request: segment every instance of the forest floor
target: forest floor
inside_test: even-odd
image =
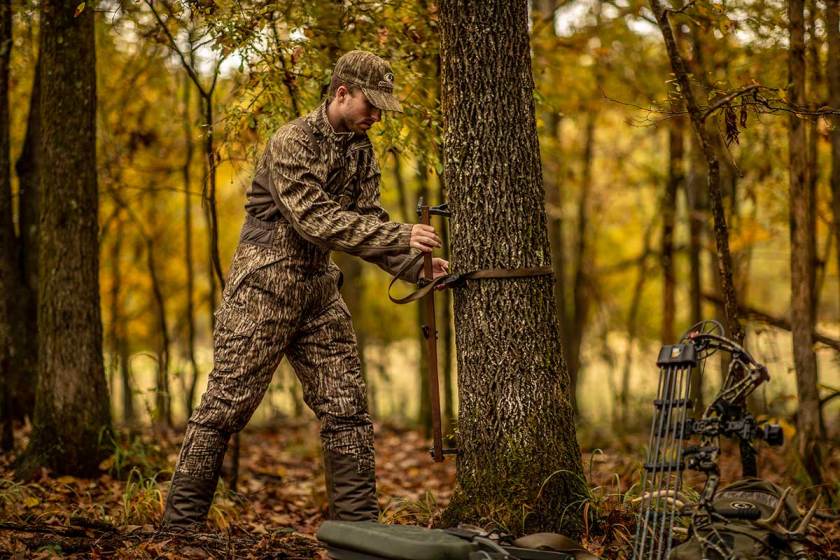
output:
[[[13,481],[12,455],[0,456],[0,558],[272,558],[295,559],[327,558],[314,536],[327,510],[315,422],[301,422],[242,432],[239,489],[234,495],[221,485],[209,517],[207,533],[179,535],[156,531],[181,435],[170,431],[155,434],[123,435],[115,446],[117,451],[101,465],[104,474],[94,480],[45,474],[28,484]],[[417,431],[377,425],[377,476],[382,522],[434,526],[449,499],[455,478],[454,461],[434,464],[428,454],[428,442]],[[596,451],[584,444],[583,462],[590,488],[587,510],[593,514],[582,543],[592,552],[610,560],[626,558],[634,527],[633,510],[628,506],[639,467],[643,437],[606,438],[611,443]],[[761,449],[760,472],[776,483],[793,486],[803,494],[802,475],[788,447],[781,449]],[[819,558],[840,559],[840,529],[836,520],[817,520],[810,537],[818,544]],[[840,450],[834,449],[825,463],[836,490],[840,473]],[[723,461],[723,481],[734,480],[738,468],[734,460]],[[25,430],[17,433],[18,448],[25,445],[27,435]],[[581,440],[605,440],[604,435],[597,436],[583,432]]]

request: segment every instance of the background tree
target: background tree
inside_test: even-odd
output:
[[[820,422],[819,395],[817,387],[817,367],[813,336],[814,322],[814,237],[812,203],[815,192],[809,187],[805,121],[798,115],[792,113],[789,118],[788,150],[789,158],[791,266],[791,320],[799,406],[797,418],[799,452],[807,472],[815,483],[822,483],[818,445]],[[806,78],[804,0],[788,0],[789,39],[790,49],[788,62],[789,74],[788,98],[795,107],[805,107],[805,84]]]
[[[18,474],[28,479],[41,466],[60,473],[93,474],[106,453],[104,446],[110,427],[110,414],[102,358],[102,330],[99,307],[96,154],[96,93],[94,13],[84,5],[47,1],[41,3],[41,153],[44,164],[41,170],[39,280],[39,369],[33,430],[29,445],[18,467]]]
[[[581,512],[565,506],[578,502],[583,493],[580,457],[572,415],[569,381],[556,332],[557,318],[552,285],[547,277],[512,280],[487,280],[470,283],[454,295],[459,379],[459,432],[458,487],[446,514],[447,521],[492,521],[517,534],[537,530],[558,530],[575,535],[581,530]],[[443,69],[444,164],[452,211],[452,264],[456,271],[550,265],[550,258],[536,128],[528,34],[527,2],[484,2],[446,1],[441,4],[441,53]]]

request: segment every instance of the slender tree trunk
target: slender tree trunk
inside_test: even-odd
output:
[[[157,419],[159,423],[171,428],[173,426],[171,412],[171,398],[169,374],[170,351],[171,345],[166,310],[166,303],[159,271],[155,256],[155,241],[152,233],[143,233],[146,256],[146,263],[150,276],[157,326],[160,338],[157,356],[156,404]],[[142,228],[142,224],[137,225]]]
[[[836,61],[840,60],[840,0],[827,0],[826,7],[826,28],[828,47],[826,70],[829,94],[829,105],[835,109],[840,109],[840,65]],[[840,116],[832,117],[834,125],[830,132],[831,158],[831,172],[830,181],[834,222],[836,268],[840,275]],[[836,316],[840,316],[840,290],[838,290],[838,311]]]
[[[694,131],[698,137],[700,146],[708,167],[708,190],[714,222],[715,241],[719,263],[718,269],[723,294],[727,333],[735,342],[742,343],[744,336],[743,330],[738,318],[738,308],[733,277],[732,260],[729,248],[728,232],[723,205],[720,175],[720,164],[706,129],[703,115],[695,98],[684,62],[679,52],[668,18],[668,12],[663,9],[660,0],[650,0],[651,7],[655,15],[664,39],[671,67],[684,97]]]
[[[486,522],[491,519],[515,534],[539,530],[560,531],[573,537],[581,533],[581,510],[569,505],[579,503],[585,490],[571,404],[571,389],[557,333],[557,317],[551,281],[545,277],[518,279],[472,281],[454,293],[459,380],[459,449],[456,492],[444,515],[444,522]],[[452,257],[454,271],[550,265],[550,257],[536,126],[528,38],[528,4],[524,1],[477,2],[448,0],[441,3],[445,171],[452,209]]]
[[[17,297],[16,290],[21,285],[17,263],[17,240],[14,225],[10,161],[9,104],[9,67],[12,45],[12,10],[10,0],[1,0],[0,5],[0,383],[2,383],[2,395],[0,395],[0,408],[3,424],[0,446],[6,452],[13,448],[12,413],[13,389],[18,373],[12,368],[17,350],[13,335],[17,318],[15,298]]]
[[[23,326],[12,333],[17,333],[18,341],[16,345],[20,350],[18,371],[23,373],[13,393],[15,397],[12,406],[14,416],[18,419],[32,415],[34,411],[38,348],[37,312],[38,268],[39,203],[38,199],[39,181],[40,98],[40,62],[36,62],[31,94],[26,133],[21,153],[15,165],[18,178],[19,210],[18,265],[22,284],[17,296],[18,304],[22,310]]]
[[[806,133],[807,143],[806,170],[807,186],[809,193],[809,226],[811,230],[808,235],[811,246],[812,265],[813,270],[811,275],[812,305],[812,315],[815,322],[818,318],[817,313],[820,297],[817,280],[821,267],[825,264],[821,261],[817,245],[817,221],[819,162],[818,141],[819,143],[818,117],[810,116],[808,122]],[[816,34],[817,20],[816,0],[808,0],[807,5],[808,10],[807,27],[808,36],[807,45],[807,91],[804,100],[813,111],[820,105],[819,94],[822,79],[819,63],[819,53],[821,46]]]
[[[685,175],[684,168],[684,121],[680,116],[669,120],[668,131],[669,159],[668,174],[662,201],[662,213],[661,264],[663,276],[663,312],[661,336],[662,344],[673,344],[675,340],[676,305],[675,301],[676,281],[673,258],[674,250],[674,235],[677,206],[677,195],[683,183]],[[673,109],[679,108],[678,103]]]
[[[207,164],[207,181],[204,187],[204,195],[210,235],[210,244],[209,249],[212,269],[218,281],[220,287],[224,290],[225,284],[224,275],[222,271],[218,243],[218,223],[216,193],[216,181],[218,157],[215,151],[214,142],[214,128],[213,95],[212,91],[208,94],[203,96],[204,120],[204,153]]]
[[[817,369],[816,356],[813,349],[813,244],[810,237],[813,233],[811,222],[811,192],[808,185],[805,122],[793,113],[789,119],[790,212],[791,258],[791,318],[794,356],[799,404],[797,419],[799,450],[804,466],[815,484],[822,483],[818,441],[820,422],[819,395],[817,387]],[[803,106],[805,101],[805,81],[804,0],[788,0],[789,36],[789,79],[788,98],[794,106]]]
[[[129,355],[127,350],[128,346],[126,338],[126,320],[122,311],[122,272],[121,259],[124,228],[124,221],[116,217],[117,223],[110,257],[112,285],[110,297],[111,301],[110,324],[111,333],[110,338],[113,368],[112,369],[119,372],[122,392],[122,414],[123,422],[127,425],[133,424],[135,417],[133,398],[133,391],[128,373],[129,369]]]
[[[182,168],[182,179],[184,191],[184,260],[186,275],[186,306],[187,354],[191,375],[186,385],[185,398],[185,408],[188,419],[192,414],[198,377],[198,369],[195,353],[195,306],[194,302],[195,278],[193,254],[192,195],[191,189],[192,183],[192,175],[191,171],[194,148],[191,115],[191,84],[185,76],[183,87],[182,99],[183,103],[183,127],[185,146],[184,162]]]
[[[33,430],[29,446],[18,466],[18,475],[28,479],[42,465],[57,473],[93,476],[106,452],[104,446],[110,426],[110,413],[103,364],[99,289],[95,115],[96,105],[94,10],[89,7],[76,16],[76,4],[46,0],[41,3],[41,157],[41,220],[39,266],[39,369]]]
[[[572,388],[571,392],[573,408],[576,416],[579,416],[577,393],[581,363],[580,359],[584,332],[588,319],[591,294],[591,283],[594,279],[590,273],[593,257],[588,241],[589,228],[590,197],[592,186],[592,171],[596,113],[594,109],[587,113],[583,158],[583,168],[580,197],[578,202],[576,239],[574,261],[574,277],[572,289],[573,307],[570,321],[564,330],[569,336],[568,346],[565,350],[567,365]]]

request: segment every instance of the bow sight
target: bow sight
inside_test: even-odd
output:
[[[663,346],[656,364],[661,368],[641,486],[640,511],[634,543],[634,560],[667,559],[672,546],[676,517],[691,516],[693,524],[701,516],[742,517],[756,512],[719,512],[714,509],[713,501],[720,479],[719,461],[721,436],[736,440],[740,445],[744,475],[756,475],[755,453],[750,443],[758,438],[772,445],[780,445],[784,439],[780,426],[760,424],[746,408],[746,398],[769,378],[766,367],[754,360],[746,350],[736,343],[724,337],[722,325],[715,321],[704,321],[696,325],[682,336],[679,344]],[[688,417],[694,406],[691,393],[693,375],[700,375],[708,358],[719,350],[728,354],[728,370],[720,390],[699,418]],[[699,471],[707,477],[698,503],[689,505],[682,490],[685,469]],[[696,442],[685,446],[692,438]]]

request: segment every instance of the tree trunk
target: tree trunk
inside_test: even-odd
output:
[[[110,412],[103,365],[98,273],[98,209],[96,167],[96,86],[94,30],[94,10],[89,6],[76,16],[76,4],[46,0],[41,3],[41,157],[41,220],[39,266],[39,368],[33,429],[30,443],[18,467],[18,475],[29,478],[41,467],[72,475],[95,475],[99,463],[107,452],[104,446],[110,426]]]
[[[805,127],[804,121],[793,113],[789,118],[789,161],[791,261],[791,316],[794,358],[799,404],[797,419],[799,452],[806,470],[815,484],[822,483],[818,442],[820,423],[819,395],[817,385],[817,367],[813,335],[814,320],[813,313],[813,252],[811,216],[811,194],[807,181],[807,165]],[[789,0],[788,7],[789,29],[789,78],[788,99],[793,106],[804,106],[805,98],[804,0]]]
[[[18,319],[16,309],[16,289],[21,285],[17,263],[17,241],[14,224],[11,177],[9,165],[10,161],[9,104],[9,67],[12,45],[12,10],[10,0],[1,0],[0,5],[0,383],[2,383],[2,395],[0,395],[0,409],[2,413],[3,429],[0,438],[0,447],[5,451],[11,450],[13,446],[12,423],[15,417],[12,413],[13,387],[17,378],[17,373],[13,367],[17,350],[13,335]]]
[[[146,262],[149,273],[154,303],[155,316],[160,337],[157,356],[156,403],[157,423],[171,428],[173,425],[171,413],[171,398],[169,376],[170,348],[171,344],[166,313],[166,303],[155,254],[155,245],[154,234],[142,232],[146,255]],[[137,223],[138,227],[142,230],[144,225]]]
[[[444,522],[493,522],[516,534],[541,530],[562,532],[573,537],[580,533],[582,522],[579,504],[585,491],[579,449],[576,441],[569,381],[557,332],[557,317],[551,281],[545,277],[471,281],[454,293],[459,383],[459,449],[456,492],[444,515]],[[550,257],[535,118],[527,27],[528,2],[451,0],[441,3],[445,172],[452,210],[452,258],[454,271],[550,265]]]
[[[564,330],[568,335],[568,345],[565,349],[566,360],[571,386],[571,397],[575,416],[579,418],[579,408],[577,398],[577,392],[581,363],[580,359],[584,332],[588,317],[593,277],[590,273],[593,257],[588,242],[590,201],[596,113],[593,108],[587,115],[585,133],[581,190],[577,212],[577,225],[574,261],[574,277],[572,289],[572,297],[573,309],[569,317],[569,321]]]
[[[634,345],[636,340],[638,327],[638,315],[648,274],[647,256],[650,251],[653,221],[645,230],[643,238],[643,256],[639,261],[637,278],[634,287],[627,319],[627,344],[621,381],[621,390],[619,396],[621,425],[626,429],[630,420],[629,401],[631,369]]]
[[[678,49],[668,18],[668,12],[663,9],[659,0],[650,0],[651,8],[655,15],[666,46],[671,67],[686,103],[692,125],[708,167],[707,183],[714,223],[715,242],[719,264],[718,269],[724,301],[725,321],[728,336],[739,343],[743,342],[744,335],[742,327],[738,319],[738,309],[732,270],[732,260],[729,248],[728,232],[723,205],[719,162],[707,130],[704,117],[692,91],[687,70]]]
[[[820,258],[817,246],[817,210],[818,202],[819,158],[818,144],[819,140],[818,123],[818,116],[809,116],[806,135],[807,139],[806,174],[809,194],[809,226],[811,230],[808,235],[811,246],[812,266],[813,270],[811,275],[812,305],[813,322],[818,319],[817,311],[819,307],[820,294],[817,280],[818,272],[823,264]],[[808,10],[807,27],[808,38],[807,47],[807,60],[806,64],[808,80],[807,93],[804,100],[811,110],[816,110],[819,105],[819,91],[822,78],[819,65],[819,52],[821,48],[820,42],[817,36],[817,15],[816,0],[808,0],[807,5]]]
[[[129,362],[128,346],[126,338],[126,321],[122,311],[122,273],[121,258],[124,235],[124,221],[118,217],[114,217],[117,221],[115,234],[110,257],[112,286],[110,297],[111,301],[110,310],[110,348],[112,355],[112,377],[118,370],[120,377],[122,392],[122,414],[123,422],[127,425],[131,425],[135,419],[133,395],[129,374]]]
[[[828,53],[826,67],[829,97],[829,105],[836,110],[840,109],[840,65],[836,61],[840,60],[840,0],[827,0],[826,9],[826,30],[828,46]],[[834,127],[830,130],[831,160],[831,173],[830,180],[834,225],[836,265],[837,270],[840,275],[840,116],[832,116]],[[838,311],[836,316],[840,316],[840,291],[838,291]]]
[[[184,193],[184,261],[186,276],[186,327],[187,357],[189,362],[191,374],[186,384],[185,399],[185,407],[187,419],[192,415],[194,403],[196,386],[199,373],[195,353],[195,307],[194,303],[195,277],[193,257],[192,224],[192,176],[191,171],[194,148],[191,117],[191,82],[185,77],[183,87],[182,99],[183,103],[183,127],[185,146],[184,162],[182,168],[182,178]]]
[[[663,278],[663,297],[661,338],[662,344],[672,344],[676,342],[675,338],[676,306],[675,300],[676,282],[673,258],[674,250],[674,235],[677,205],[677,195],[683,183],[685,175],[684,168],[684,121],[680,116],[669,120],[668,131],[669,159],[668,174],[662,204],[662,212],[661,263]],[[680,106],[676,103],[675,110]]]
[[[15,330],[20,339],[17,345],[21,350],[19,368],[22,376],[14,392],[13,410],[16,418],[31,417],[34,410],[37,369],[38,341],[37,317],[39,206],[38,195],[40,178],[38,174],[39,160],[40,118],[40,60],[35,67],[35,72],[31,94],[26,133],[21,153],[15,165],[19,189],[19,212],[18,263],[22,285],[17,297],[24,318],[23,327]]]

